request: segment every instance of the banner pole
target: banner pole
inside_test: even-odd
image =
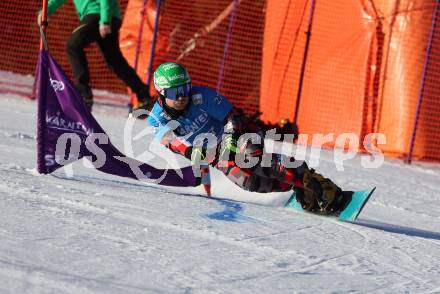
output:
[[[43,9],[42,10],[42,19],[41,26],[39,26],[40,38],[40,47],[39,45],[40,50],[44,49],[45,43],[44,45],[44,40],[41,32],[46,33],[46,28],[48,23],[47,20],[47,12],[48,0],[43,0],[42,5]],[[35,72],[35,77],[36,77],[33,84],[32,91],[29,98],[33,100],[37,98],[37,87],[36,83],[39,70],[39,61],[37,61],[37,66]]]
[[[49,0],[43,0],[42,5],[42,15],[41,24],[41,28],[45,36],[46,32],[46,29],[48,25],[47,15],[48,1]],[[44,49],[44,44],[43,35],[41,35],[40,42],[40,48],[41,50]]]
[[[47,12],[48,0],[43,0],[43,6],[40,30],[40,48],[37,66],[37,73],[34,84],[36,88],[38,102],[37,111],[37,171],[42,174],[47,174],[45,159],[45,144],[46,122],[47,94],[45,86],[42,86],[43,82],[47,80],[48,69],[42,67],[43,59],[47,58],[48,47],[45,35],[48,23],[47,18]]]

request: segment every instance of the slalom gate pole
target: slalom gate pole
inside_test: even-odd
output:
[[[38,100],[37,115],[37,171],[42,174],[46,174],[47,172],[44,155],[45,145],[46,121],[46,110],[47,104],[46,89],[45,87],[41,88],[40,85],[40,81],[43,77],[42,78],[42,73],[47,73],[47,69],[41,68],[42,64],[41,58],[47,58],[46,53],[48,49],[47,41],[45,36],[46,32],[46,28],[48,24],[47,17],[47,12],[48,0],[43,0],[42,19],[40,28],[40,49],[38,61],[37,66],[37,72],[34,83],[36,92],[38,92],[37,96]]]
[[[425,61],[423,67],[423,74],[422,74],[418,100],[416,108],[416,112],[413,127],[412,135],[410,144],[410,148],[407,156],[405,160],[405,163],[411,164],[412,160],[415,142],[418,124],[419,119],[422,105],[425,86],[426,80],[427,70],[431,53],[433,38],[436,27],[436,19],[438,11],[439,1],[440,0],[436,0],[435,4],[435,8],[433,12],[431,29],[426,50]]]
[[[236,14],[237,8],[239,1],[237,0],[233,0],[233,5],[231,14],[229,18],[227,37],[226,39],[222,61],[220,67],[219,76],[217,85],[216,89],[218,94],[220,91],[220,89],[223,83],[224,71],[224,69],[226,61],[228,55],[229,47],[231,40],[232,30]]]
[[[153,68],[153,64],[155,53],[155,49],[156,45],[159,22],[161,6],[161,0],[157,0],[156,3],[156,12],[154,29],[153,34],[151,49],[149,62],[147,74],[147,78],[146,82],[148,90],[150,89],[151,80]]]
[[[42,3],[42,14],[41,25],[41,29],[44,34],[44,35],[41,35],[40,42],[40,49],[44,49],[44,37],[42,37],[46,34],[46,31],[48,24],[47,16],[48,0],[43,0]]]
[[[315,8],[316,4],[316,0],[312,0],[311,4],[309,17],[308,24],[308,29],[306,33],[306,41],[304,50],[302,66],[301,67],[301,71],[298,89],[296,103],[294,116],[293,121],[294,124],[297,125],[297,121],[299,112],[300,102],[302,93],[303,81],[304,83],[305,70],[307,62],[308,53],[311,36],[312,27]]]
[[[42,5],[42,25],[43,26],[39,27],[40,33],[40,47],[39,45],[40,50],[44,48],[44,38],[42,37],[41,30],[45,35],[46,31],[46,28],[48,24],[47,19],[47,12],[48,0],[43,0]],[[36,83],[37,79],[35,78],[32,88],[32,91],[30,95],[30,99],[34,100],[36,97],[37,86]],[[39,76],[38,75],[39,67],[39,63],[37,63],[37,66],[35,72],[35,77]]]

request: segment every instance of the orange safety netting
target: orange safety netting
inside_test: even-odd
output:
[[[25,0],[23,1],[0,1],[0,33],[2,41],[0,43],[0,53],[2,57],[0,60],[0,70],[26,74],[34,74],[38,55],[40,37],[37,22],[37,14],[42,6],[42,1],[35,1]],[[79,21],[72,1],[66,1],[49,19],[49,25],[47,31],[47,35],[50,52],[65,70],[72,79],[70,68],[65,51],[66,42],[70,34],[76,27]],[[104,61],[100,53],[95,44],[86,49],[89,64],[92,87],[115,92],[126,92],[126,87],[106,66]],[[128,0],[120,1],[121,9],[124,10]]]
[[[440,29],[431,21],[439,22],[436,0],[336,0],[330,1],[314,0],[191,0],[187,1],[167,0],[162,3],[153,69],[165,61],[178,61],[188,68],[194,84],[208,86],[216,89],[249,114],[262,110],[264,120],[276,122],[283,118],[293,120],[299,95],[298,122],[300,133],[310,134],[308,143],[312,143],[312,134],[334,134],[327,146],[334,146],[338,135],[350,132],[360,137],[360,145],[367,134],[374,132],[383,133],[388,141],[379,147],[388,155],[403,157],[408,156],[414,136],[413,155],[415,159],[440,160],[440,74],[438,70],[440,63]],[[34,75],[39,41],[35,16],[41,5],[40,1],[0,1],[1,52],[0,70]],[[137,65],[137,71],[144,80],[147,76],[156,9],[155,0],[148,0],[143,14],[143,0],[121,0],[121,7],[126,11],[120,37],[122,50],[130,64]],[[65,52],[65,42],[78,21],[71,1],[67,1],[49,20],[48,37],[51,52],[69,74],[70,69]],[[93,87],[115,92],[126,92],[125,86],[106,67],[96,46],[87,49]],[[315,3],[308,50],[305,50],[312,4]],[[138,37],[143,17],[144,23],[139,46]],[[301,77],[303,79],[302,90],[298,96]],[[429,42],[433,26],[432,43]],[[343,148],[347,142],[339,142]],[[416,117],[418,105],[420,110]]]
[[[420,110],[420,114],[416,131],[414,150],[414,157],[417,159],[440,161],[440,70],[440,26],[438,25],[440,21],[440,7],[437,7],[437,12],[434,17],[434,21],[437,25],[433,33],[431,47],[429,53],[429,57],[427,65],[426,78],[422,94],[422,101]],[[431,18],[429,11],[433,6],[429,6],[425,14],[427,18]]]
[[[156,1],[134,0],[129,1],[125,11],[123,23],[120,33],[120,47],[124,56],[128,61],[136,70],[141,79],[145,81],[148,79],[148,70],[150,59],[153,36],[156,14]],[[167,38],[159,35],[156,41],[156,47],[154,58],[160,59],[161,52],[165,52],[168,46],[168,42]],[[154,87],[150,87],[150,95],[152,96],[156,95]],[[137,99],[133,93],[131,99],[132,104],[137,103]]]
[[[248,114],[258,111],[260,87],[261,59],[261,53],[263,46],[264,20],[264,11],[265,1],[235,1],[227,0],[217,1],[195,0],[187,1],[169,0],[162,3],[158,34],[153,68],[166,61],[176,61],[187,67],[194,84],[212,87],[227,97],[237,106],[242,107]],[[146,63],[150,56],[152,25],[147,25],[144,29],[144,35],[142,41],[142,50],[139,60]],[[139,13],[135,7],[142,7],[142,0],[131,0],[128,6],[124,28],[135,27],[134,20]],[[149,1],[145,18],[147,24],[154,24],[155,1]],[[135,45],[124,47],[124,55],[129,59],[133,59],[135,55]],[[121,36],[122,40],[135,39],[136,30],[132,29],[126,36]],[[146,75],[146,64],[140,66],[138,72]],[[149,32],[150,36],[144,36]]]
[[[298,125],[301,133],[313,135],[334,133],[334,138],[343,133],[351,132],[359,136],[361,145],[364,136],[372,132],[384,133],[387,143],[379,145],[387,155],[406,156],[409,152],[417,104],[423,74],[423,70],[435,6],[435,1],[336,0],[332,1],[317,1],[312,26],[310,42],[304,74],[304,81],[299,108]],[[304,59],[305,38],[311,6],[311,0],[286,1],[268,1],[266,20],[260,108],[264,113],[264,119],[275,121],[282,117],[292,118],[295,110],[302,63]],[[438,40],[434,42],[427,73],[427,78],[413,155],[417,158],[440,160],[439,107],[439,75],[435,69],[439,58]],[[336,140],[331,140],[327,145],[333,146]],[[307,143],[312,143],[311,135]]]
[[[36,67],[38,55],[39,39],[38,27],[36,23],[38,6],[42,5],[33,1],[0,1],[0,34],[1,38],[0,47],[0,70],[24,74],[34,74]],[[32,90],[24,85],[15,81],[8,81],[11,85],[21,88],[27,88],[27,92],[22,94],[30,96]],[[2,81],[0,85],[3,88],[9,86]]]
[[[384,8],[389,9],[381,13],[386,17],[384,21],[384,30],[387,36],[385,40],[381,84],[381,91],[378,101],[378,118],[375,126],[377,131],[386,134],[388,143],[382,147],[387,154],[398,156],[406,156],[409,152],[415,117],[423,73],[423,66],[426,59],[426,49],[428,45],[428,39],[431,28],[432,15],[435,7],[433,1],[406,1],[397,2],[392,6],[383,4]],[[415,157],[421,157],[425,156],[416,150]],[[437,119],[431,116],[430,120]],[[437,156],[440,160],[440,152]]]

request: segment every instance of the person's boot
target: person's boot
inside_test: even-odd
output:
[[[345,192],[341,190],[338,186],[329,179],[324,177],[313,169],[306,169],[302,178],[303,188],[294,188],[297,195],[297,199],[305,210],[312,212],[323,214],[331,214],[338,215],[346,206],[351,199],[352,192],[347,191]]]

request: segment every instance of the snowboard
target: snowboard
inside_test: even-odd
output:
[[[345,209],[341,211],[339,215],[331,215],[308,212],[303,209],[301,205],[296,199],[295,194],[293,194],[287,202],[285,206],[286,208],[293,209],[297,211],[304,212],[321,216],[328,217],[337,217],[339,220],[352,222],[355,221],[369,199],[371,195],[372,195],[376,188],[366,190],[354,191],[353,195],[351,200],[345,208]]]

